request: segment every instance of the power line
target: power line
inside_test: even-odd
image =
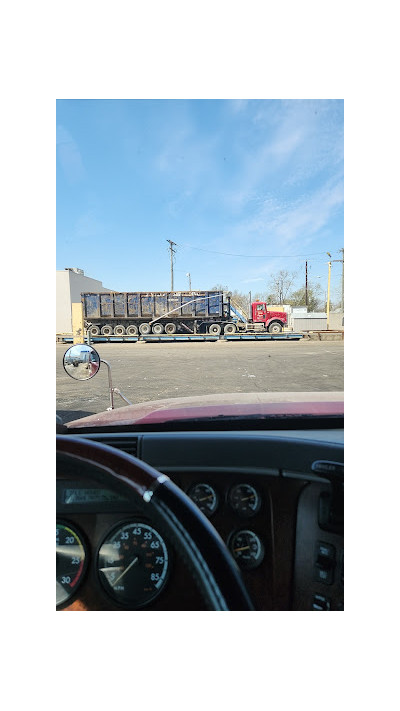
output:
[[[214,250],[209,250],[192,246],[192,245],[185,244],[181,246],[209,253],[218,254],[225,256],[229,256],[247,258],[288,258],[307,257],[325,254],[325,252],[312,253],[296,255],[254,255],[236,254],[216,251]]]

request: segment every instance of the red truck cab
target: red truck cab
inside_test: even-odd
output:
[[[265,328],[272,333],[277,333],[282,331],[284,326],[287,326],[287,315],[285,311],[269,311],[266,302],[257,301],[252,303],[252,321],[255,323],[265,323]]]

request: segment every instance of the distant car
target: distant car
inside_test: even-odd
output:
[[[72,365],[75,367],[76,367],[81,363],[81,359],[79,357],[69,356],[69,357],[65,359],[65,364],[68,365]]]

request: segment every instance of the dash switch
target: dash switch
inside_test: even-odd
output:
[[[329,585],[333,583],[334,571],[336,564],[336,551],[333,545],[319,541],[316,545],[314,569],[314,579],[319,582]]]

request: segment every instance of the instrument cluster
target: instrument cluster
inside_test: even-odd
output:
[[[56,592],[57,606],[65,607],[72,599],[84,580],[89,565],[97,579],[98,587],[119,606],[140,609],[152,603],[162,592],[171,574],[172,552],[160,532],[138,515],[126,515],[126,501],[103,489],[65,481],[58,492],[62,515],[57,521],[56,534]],[[213,522],[218,530],[221,519],[230,528],[229,533],[220,532],[239,567],[244,571],[249,571],[260,566],[264,559],[265,547],[262,538],[251,526],[251,520],[260,512],[263,503],[260,491],[251,483],[244,482],[234,483],[221,495],[213,484],[208,481],[193,481],[186,489],[186,493],[210,520],[217,514]],[[68,512],[75,513],[81,512],[100,513],[121,510],[121,520],[112,523],[96,544],[96,549],[92,550],[84,534],[76,524],[69,521]]]

